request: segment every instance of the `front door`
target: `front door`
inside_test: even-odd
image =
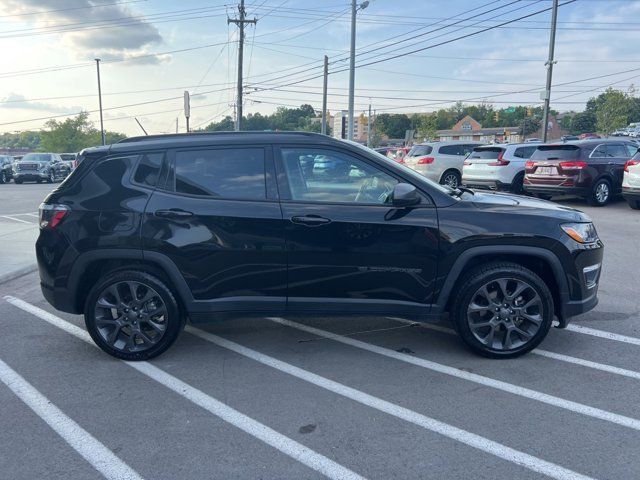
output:
[[[391,192],[400,179],[371,160],[347,150],[331,147],[283,146],[276,150],[278,181],[285,227],[288,264],[288,309],[295,311],[329,311],[351,313],[425,314],[432,299],[438,250],[437,213],[426,194],[422,205],[408,209],[391,208]]]
[[[271,148],[244,145],[236,147],[200,147],[169,152],[169,173],[161,186],[155,190],[147,206],[143,231],[144,254],[150,258],[160,255],[171,260],[186,283],[193,300],[188,310],[197,312],[258,311],[284,310],[286,298],[286,259],[284,247],[284,226],[276,191]]]

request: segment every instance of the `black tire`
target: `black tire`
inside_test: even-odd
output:
[[[86,299],[84,311],[85,325],[94,342],[105,352],[117,358],[129,361],[142,361],[151,359],[163,353],[175,342],[184,325],[184,320],[175,297],[169,288],[155,276],[144,272],[124,270],[110,273],[98,281],[91,289]],[[147,291],[151,297],[146,300],[134,301],[130,296],[126,297],[127,285],[138,285],[135,293],[144,295]],[[151,318],[149,303],[153,305],[152,311],[163,308],[161,317]],[[146,341],[154,331],[158,336],[154,342]],[[128,308],[116,308],[109,307],[109,302]],[[116,285],[117,299],[110,293]],[[110,342],[104,337],[112,337],[116,339]],[[157,333],[157,327],[161,327],[162,333]],[[137,318],[134,310],[139,314]]]
[[[0,170],[0,184],[10,183],[9,182],[8,177],[6,171],[2,170],[1,172]]]
[[[542,279],[529,269],[514,263],[501,262],[482,265],[475,268],[462,278],[456,287],[457,291],[450,312],[454,326],[461,338],[474,352],[489,358],[512,358],[525,354],[538,346],[548,333],[552,324],[554,308],[552,294]],[[525,285],[524,290],[510,302],[503,297],[504,305],[511,305],[507,308],[499,304],[501,288],[497,281],[505,282],[505,289],[512,288],[511,294],[515,294],[520,285]],[[495,294],[496,298],[487,302],[488,309],[480,302],[484,285],[488,294]],[[517,343],[513,348],[504,348],[508,337],[510,345]],[[536,322],[529,320],[538,317],[540,321]],[[496,342],[502,342],[502,347],[496,346]],[[490,345],[485,344],[482,340],[488,341]],[[491,323],[485,327],[482,323]],[[527,307],[531,301],[536,302]],[[515,314],[511,309],[517,310]]]
[[[524,172],[517,174],[514,178],[511,184],[509,189],[511,193],[519,195],[523,195],[525,193],[524,190],[523,186],[524,176]]]
[[[593,206],[600,207],[605,206],[610,200],[612,196],[612,191],[611,182],[605,178],[601,178],[595,182],[592,186],[591,192],[587,198],[588,203]]]
[[[452,188],[456,188],[460,186],[462,182],[461,174],[457,171],[452,169],[444,172],[441,177],[439,184],[450,186]]]
[[[14,179],[14,182],[17,184],[22,184],[23,182],[23,180],[19,179]]]
[[[628,202],[629,207],[635,210],[640,210],[640,201],[636,200],[627,199],[627,204]]]
[[[533,194],[534,197],[540,199],[545,200],[549,200],[553,197],[551,195],[535,193],[536,194]]]

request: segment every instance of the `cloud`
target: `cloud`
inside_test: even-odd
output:
[[[67,113],[72,114],[79,112],[83,108],[76,106],[65,107],[36,101],[28,101],[27,98],[22,95],[14,93],[11,93],[0,100],[0,109],[14,109],[51,112],[65,114]]]
[[[45,29],[27,33],[34,33],[51,29],[60,33],[47,35],[54,41],[57,35],[61,35],[64,41],[82,58],[104,57],[121,58],[144,52],[149,45],[162,43],[163,39],[158,29],[139,14],[132,12],[128,7],[121,4],[113,4],[113,0],[1,0],[0,10],[12,15],[11,19],[30,23],[37,29]],[[163,59],[149,56],[136,63],[160,63]],[[31,15],[34,12],[48,12],[41,15]],[[30,15],[14,16],[22,13],[29,13]]]

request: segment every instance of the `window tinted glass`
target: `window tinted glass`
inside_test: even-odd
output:
[[[530,158],[533,160],[549,160],[556,159],[560,160],[569,159],[575,159],[580,157],[580,148],[574,145],[552,145],[546,146],[542,146],[538,146]]]
[[[342,152],[318,149],[310,149],[284,148],[282,152],[283,165],[289,181],[292,200],[308,202],[324,202],[379,204],[387,204],[391,202],[391,196],[394,186],[398,183],[396,179],[357,158]]]
[[[433,147],[428,145],[414,145],[411,149],[408,154],[408,156],[414,157],[415,156],[423,156],[428,155],[432,153]]]
[[[533,153],[536,149],[537,147],[533,146],[535,147],[517,147],[514,153],[514,157],[526,159],[530,158]]]
[[[473,159],[497,159],[503,149],[495,148],[490,148],[488,149],[479,149],[474,151],[470,154],[468,158]]]
[[[466,144],[461,146],[463,155],[468,155],[479,145],[470,144]]]
[[[439,152],[440,154],[451,155],[464,155],[464,153],[461,145],[447,145],[449,146],[444,146],[440,147]]]
[[[606,158],[607,156],[607,150],[606,145],[600,145],[595,148],[591,154],[591,158]]]
[[[233,149],[218,149],[177,152],[175,162],[175,190],[179,193],[235,199],[266,199],[264,150],[257,148],[235,148]]]
[[[610,157],[620,158],[624,158],[628,157],[628,154],[626,148],[621,144],[615,144],[611,145],[607,145],[607,156]]]
[[[23,156],[22,161],[43,162],[48,162],[52,159],[50,154],[38,153],[30,153]]]
[[[157,153],[153,153],[145,154],[147,153],[141,155],[134,177],[134,182],[148,186],[155,187],[157,184],[162,164],[163,154]]]
[[[629,157],[633,157],[637,154],[638,148],[636,145],[629,144],[625,144],[627,151]]]

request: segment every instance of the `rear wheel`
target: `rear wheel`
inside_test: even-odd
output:
[[[8,183],[8,177],[6,171],[2,170],[1,172],[0,170],[0,184]]]
[[[146,273],[134,271],[121,271],[106,275],[89,292],[85,305],[85,323],[88,331],[96,344],[104,351],[115,357],[126,360],[146,360],[158,356],[171,346],[182,329],[184,321],[180,313],[176,299],[168,287],[156,277]]]
[[[447,170],[442,176],[440,180],[440,184],[448,186],[452,188],[458,188],[461,183],[461,178],[460,173],[454,170]]]
[[[22,184],[23,182],[23,180],[21,179],[14,179],[14,182],[17,184]]]
[[[635,210],[640,210],[640,201],[636,200],[627,199],[627,202],[630,207],[631,208]]]
[[[602,206],[606,205],[609,201],[611,197],[611,183],[606,179],[600,179],[593,184],[591,192],[587,200],[590,205],[597,206]]]
[[[476,267],[460,282],[451,312],[454,326],[465,343],[475,352],[490,358],[512,358],[528,352],[537,346],[546,336],[551,326],[553,318],[553,303],[552,294],[542,279],[532,271],[514,263],[493,263]]]
[[[510,189],[511,192],[518,195],[522,195],[524,193],[523,184],[524,177],[524,173],[520,173],[515,176],[511,184]]]

